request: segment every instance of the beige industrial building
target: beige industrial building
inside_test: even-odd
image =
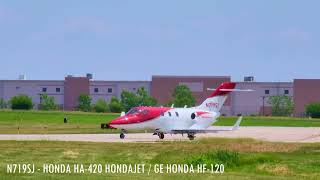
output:
[[[31,97],[36,109],[40,102],[40,95],[44,93],[54,97],[56,102],[61,109],[70,110],[74,110],[77,105],[77,99],[80,93],[86,93],[90,95],[94,104],[100,98],[108,101],[114,96],[119,98],[123,90],[134,92],[140,87],[144,87],[150,95],[157,99],[159,105],[163,105],[169,101],[174,88],[180,84],[188,86],[196,99],[198,104],[202,102],[211,92],[206,89],[211,88],[216,88],[220,83],[231,80],[231,76],[152,76],[152,81],[100,81],[92,80],[90,75],[85,77],[77,77],[69,76],[62,80],[25,80],[25,77],[20,80],[0,80],[0,97],[7,101],[12,97],[19,94],[26,94]],[[320,102],[320,79],[295,79],[291,82],[255,82],[253,77],[245,77],[243,81],[237,83],[237,89],[253,89],[253,92],[233,92],[226,102],[222,110],[222,114],[227,115],[271,115],[271,107],[268,102],[269,96],[282,95],[286,95],[294,99],[295,107],[294,116],[305,116],[304,109],[306,104],[313,102]]]

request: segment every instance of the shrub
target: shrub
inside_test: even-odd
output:
[[[307,105],[306,104],[305,109],[306,113],[313,118],[320,118],[320,103],[311,103]]]
[[[290,116],[293,112],[294,108],[294,104],[292,98],[289,97],[285,95],[280,95],[282,96],[271,96],[268,101],[268,103],[270,103],[272,107],[272,115],[275,116]]]
[[[10,99],[11,108],[14,109],[29,110],[33,108],[32,98],[26,95],[22,95],[24,94],[16,96],[15,96]]]
[[[39,97],[41,97],[41,101],[39,107],[40,110],[55,110],[57,109],[57,105],[55,103],[54,97],[50,96],[46,95],[48,94],[43,94]]]
[[[112,97],[109,105],[110,111],[114,113],[120,113],[123,109],[122,105],[119,100],[115,97]]]
[[[82,92],[78,98],[78,110],[88,112],[91,110],[91,97],[87,94],[83,94]]]
[[[0,109],[4,109],[7,108],[7,104],[3,98],[0,98]]]
[[[108,112],[109,109],[108,106],[107,102],[103,99],[98,99],[95,105],[94,106],[94,110],[97,112],[102,112],[100,113],[104,112]]]

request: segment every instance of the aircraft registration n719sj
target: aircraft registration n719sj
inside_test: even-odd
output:
[[[194,139],[196,133],[215,133],[221,131],[233,131],[238,129],[241,121],[242,117],[238,119],[232,128],[228,129],[207,129],[214,123],[215,123],[220,115],[220,111],[229,93],[235,91],[253,91],[251,90],[243,90],[235,89],[236,83],[230,82],[224,82],[216,89],[211,89],[215,91],[199,106],[189,108],[157,107],[137,107],[133,108],[125,114],[124,113],[119,117],[113,120],[108,124],[108,128],[114,128],[121,129],[120,137],[121,139],[125,138],[125,133],[129,130],[150,130],[154,131],[154,135],[158,135],[160,139],[164,139],[164,134],[187,134],[190,140]]]

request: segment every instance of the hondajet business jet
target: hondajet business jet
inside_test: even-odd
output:
[[[215,123],[220,115],[220,110],[226,100],[229,93],[233,91],[252,91],[250,90],[244,90],[234,89],[237,83],[229,82],[224,82],[216,89],[210,89],[215,91],[200,105],[196,107],[187,108],[159,107],[137,107],[133,108],[125,114],[122,113],[121,117],[112,120],[107,126],[110,128],[114,128],[121,129],[120,138],[123,139],[127,130],[150,130],[154,131],[154,135],[158,135],[160,139],[164,139],[164,134],[187,134],[190,140],[194,139],[196,133],[215,133],[221,131],[233,131],[238,129],[241,121],[242,117],[238,119],[232,128],[228,129],[207,129],[214,123]]]

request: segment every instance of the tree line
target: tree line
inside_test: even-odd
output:
[[[77,110],[87,112],[111,112],[118,113],[123,111],[128,112],[132,107],[143,106],[157,106],[158,104],[156,99],[150,96],[144,87],[139,87],[136,92],[122,91],[120,98],[119,100],[117,97],[112,97],[109,102],[102,98],[97,100],[93,105],[90,95],[83,93],[78,98],[78,103]],[[177,107],[182,107],[186,105],[190,107],[195,105],[195,99],[192,94],[192,93],[188,87],[184,85],[178,85],[175,89],[172,95],[172,99],[166,104],[163,106],[170,106],[173,104]],[[34,105],[32,101],[32,98],[24,94],[21,94],[13,97],[7,102],[0,98],[0,109],[9,108],[14,109],[28,110],[33,109]],[[47,94],[40,94],[40,103],[38,107],[39,110],[58,110],[59,108],[55,101],[54,97]]]
[[[141,87],[135,92],[122,91],[120,98],[114,97],[108,102],[101,98],[97,100],[95,104],[92,103],[92,98],[87,94],[81,94],[78,98],[78,103],[77,110],[81,111],[90,112],[111,112],[118,113],[123,111],[128,112],[132,107],[143,106],[157,106],[158,104],[156,99],[150,96],[144,88],[145,87]],[[272,108],[272,116],[290,116],[293,114],[294,106],[293,99],[285,95],[281,95],[279,96],[273,96],[269,97],[268,102]],[[167,103],[163,106],[169,106],[173,105],[176,107],[182,107],[186,106],[191,107],[196,105],[196,101],[192,93],[189,88],[185,85],[177,85],[172,94],[172,99]],[[22,109],[27,110],[32,109],[34,105],[30,96],[22,94],[13,97],[7,102],[0,98],[0,109],[8,108],[15,109]],[[41,100],[38,109],[41,110],[58,110],[59,108],[55,101],[54,97],[43,94],[39,96]],[[305,105],[305,115],[315,118],[320,118],[320,103],[315,102]]]

